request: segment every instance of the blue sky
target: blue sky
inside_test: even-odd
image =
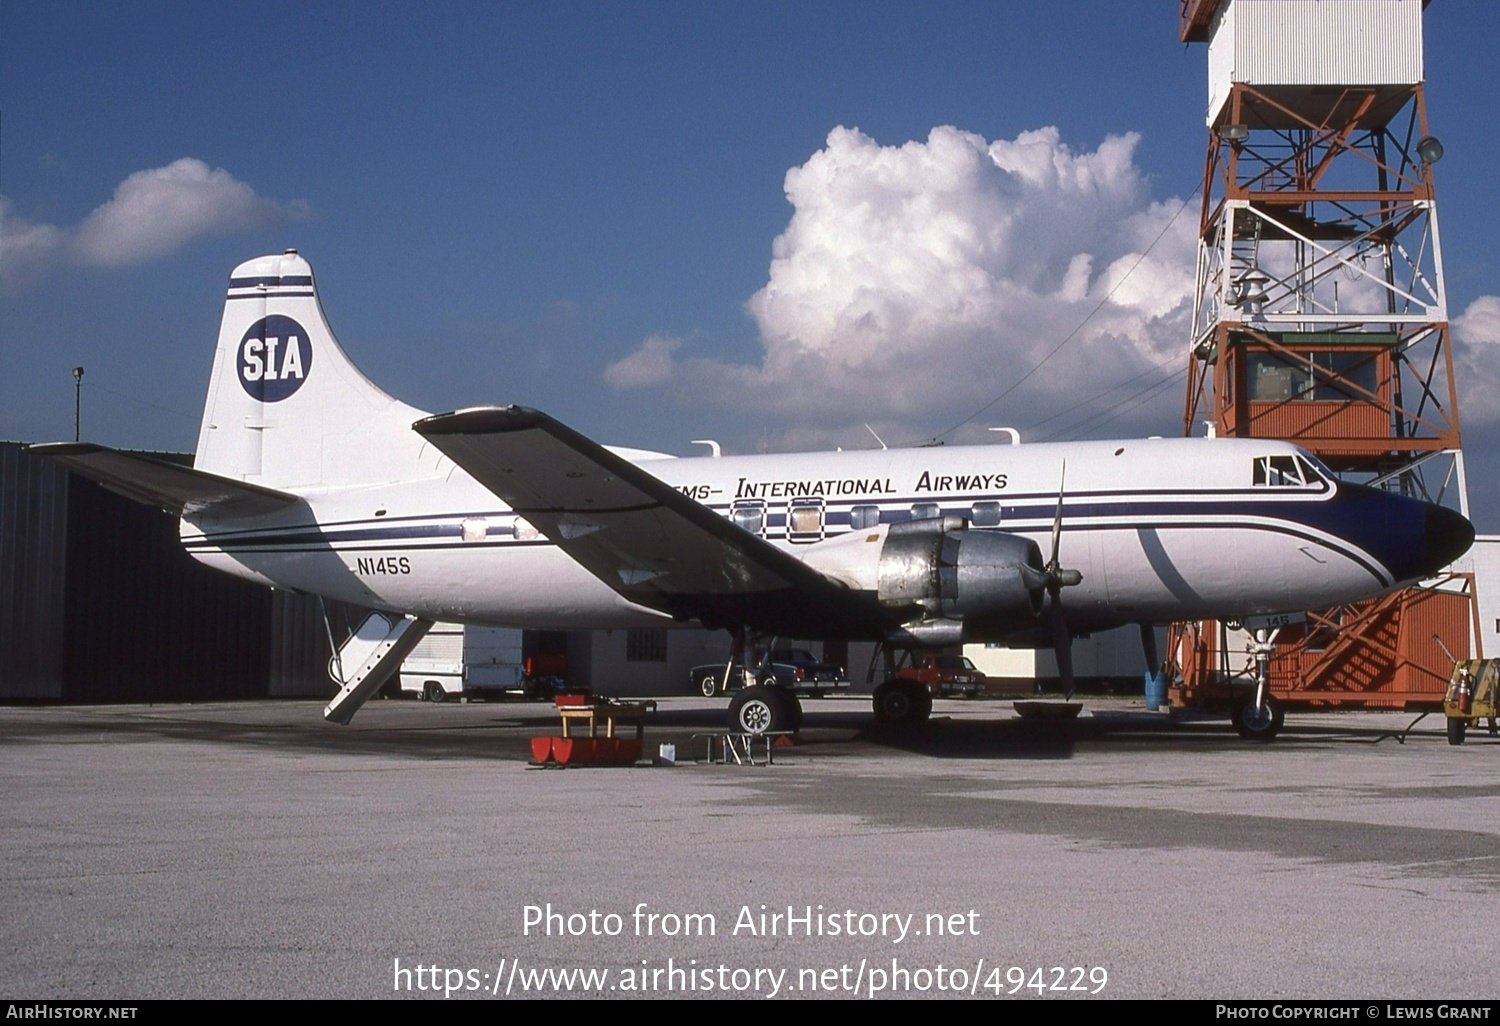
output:
[[[940,434],[997,397],[1082,322],[1111,274],[1148,252],[1118,297],[1051,365],[949,438],[979,441],[986,425],[1017,425],[1030,437],[1181,432],[1184,264],[1189,285],[1205,135],[1207,47],[1178,43],[1173,0],[1054,4],[995,3],[442,3],[105,4],[8,0],[0,11],[0,170],[6,279],[0,299],[0,437],[34,441],[72,437],[73,365],[84,365],[84,437],[127,447],[191,449],[228,272],[246,258],[295,246],[314,264],[328,317],[352,358],[394,395],[433,412],[490,401],[537,405],[602,441],[690,454],[689,438],[718,437],[728,451],[872,445],[866,422],[894,443]],[[1500,272],[1493,254],[1496,85],[1490,63],[1500,12],[1479,0],[1442,0],[1425,13],[1429,115],[1448,152],[1436,176],[1451,315],[1467,314],[1470,351],[1500,340]],[[1500,409],[1476,371],[1461,394],[1474,503],[1496,509]],[[965,291],[974,264],[923,259],[948,250],[938,231],[986,233],[980,293]],[[830,320],[827,296],[869,306],[873,342]],[[137,218],[118,223],[89,217],[134,181]],[[172,182],[192,185],[203,209],[147,203]],[[980,180],[974,156],[999,151],[1016,185]],[[877,265],[856,284],[837,277],[860,262]]]

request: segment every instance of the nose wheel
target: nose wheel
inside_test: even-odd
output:
[[[1269,742],[1278,735],[1284,724],[1284,709],[1281,703],[1267,694],[1262,705],[1258,704],[1253,696],[1235,706],[1230,717],[1241,738],[1252,741]]]

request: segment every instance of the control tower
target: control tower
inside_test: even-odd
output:
[[[1314,453],[1341,478],[1402,491],[1468,512],[1434,183],[1443,145],[1429,127],[1423,88],[1423,0],[1178,0],[1181,40],[1208,47],[1207,153],[1205,162],[1184,432],[1292,440]],[[1270,666],[1271,694],[1280,701],[1389,705],[1440,701],[1455,657],[1466,658],[1477,644],[1472,578],[1454,573],[1389,597],[1262,626],[1276,643]],[[1176,701],[1199,701],[1244,671],[1248,636],[1222,623],[1177,624],[1169,640]]]

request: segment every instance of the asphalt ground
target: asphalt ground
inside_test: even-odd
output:
[[[1224,721],[1175,721],[1122,699],[1090,699],[1076,722],[1018,721],[1008,703],[940,701],[928,728],[905,738],[875,734],[863,700],[807,701],[803,736],[767,767],[692,763],[694,735],[722,729],[724,700],[665,699],[651,718],[646,749],[676,744],[676,767],[536,769],[528,765],[529,737],[557,732],[550,705],[370,702],[347,728],[323,723],[317,703],[0,708],[0,841],[5,867],[0,877],[0,997],[29,1000],[283,997],[758,996],[914,996],[1286,999],[1500,999],[1493,958],[1500,908],[1500,742],[1479,730],[1461,748],[1448,745],[1441,715],[1290,712],[1285,733],[1270,746],[1242,742]]]

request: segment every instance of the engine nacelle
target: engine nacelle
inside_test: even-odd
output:
[[[926,644],[950,644],[951,629],[945,622],[961,625],[966,621],[1026,623],[1039,615],[1045,594],[1042,555],[1035,541],[1007,533],[969,530],[963,518],[944,517],[892,525],[881,549],[877,577],[877,594],[882,606],[899,613],[911,612],[906,629],[919,641],[926,623],[934,637]]]
[[[799,554],[809,565],[854,589],[873,593],[898,627],[890,640],[926,646],[956,645],[982,631],[986,636],[1031,629],[1040,613],[1046,594],[1046,577],[1041,553],[1035,541],[1004,532],[971,530],[965,518],[953,516],[904,522],[867,531],[855,531],[808,547]]]

